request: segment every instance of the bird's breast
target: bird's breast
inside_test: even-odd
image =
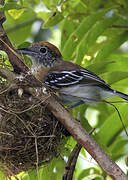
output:
[[[37,67],[31,68],[31,71],[32,73],[36,78],[37,79],[42,82],[44,82],[45,79],[48,74],[49,70],[49,68],[48,67],[44,67],[40,66],[42,67]]]

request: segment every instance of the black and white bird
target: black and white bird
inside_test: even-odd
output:
[[[49,87],[57,91],[59,94],[62,101],[69,104],[73,107],[77,106],[84,103],[96,103],[101,101],[105,99],[106,98],[113,96],[118,96],[128,101],[128,95],[125,94],[121,92],[114,90],[103,80],[100,77],[84,68],[71,62],[68,62],[64,61],[60,52],[57,47],[52,44],[48,42],[37,42],[39,43],[34,43],[28,48],[23,48],[16,50],[20,53],[27,55],[31,58],[33,64],[31,70],[32,74],[33,73],[37,79],[43,82]]]

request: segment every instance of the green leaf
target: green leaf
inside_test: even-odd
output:
[[[97,62],[90,65],[86,67],[87,69],[97,74],[97,75],[102,74],[106,72],[108,72],[109,65],[113,64],[114,63],[116,62],[112,61],[104,61],[102,62]]]
[[[124,43],[124,42],[128,40],[128,31],[126,31],[122,33],[107,41],[104,45],[99,51],[95,59],[95,61],[99,61],[103,60],[115,50],[120,47],[120,45]]]
[[[10,70],[12,70],[12,66],[8,58],[8,56],[6,52],[1,50],[0,51],[0,56],[1,66],[3,61],[3,67],[7,68],[8,67],[4,67],[7,65]]]
[[[85,148],[82,147],[80,153],[86,158],[87,157]]]
[[[78,180],[80,180],[84,179],[84,177],[90,176],[90,173],[92,175],[91,171],[92,173],[93,171],[93,175],[94,174],[100,175],[100,171],[98,169],[91,167],[93,168],[88,168],[82,171],[78,177]]]
[[[64,18],[62,13],[58,11],[57,10],[54,14],[53,12],[53,15],[49,17],[47,21],[43,24],[43,28],[45,29],[53,26],[57,24],[62,20],[64,19],[62,18]]]
[[[74,1],[64,1],[61,7],[61,11],[69,13],[72,15],[72,13],[75,13],[75,11],[77,15],[76,8],[79,7],[81,7],[79,1],[80,3],[80,0],[76,0]],[[79,14],[81,10],[81,8],[79,9],[80,11],[78,12]],[[72,16],[67,17],[69,18]],[[71,9],[71,7],[72,7],[72,8]]]
[[[12,9],[21,9],[25,7],[21,6],[23,5],[17,4],[17,2],[6,2],[4,6],[0,5],[0,12],[6,11]]]
[[[119,137],[109,146],[109,150],[112,154],[112,159],[116,160],[123,156],[127,153],[128,153],[128,149],[126,147],[127,143],[128,145],[128,140],[123,138],[124,137]]]
[[[57,180],[59,180],[63,177],[62,176],[64,169],[65,164],[64,160],[63,160],[60,158],[55,159],[57,158],[53,159],[54,160],[45,166],[46,167],[40,168],[39,174],[41,179],[48,180],[55,180],[53,179]],[[55,173],[54,171],[55,168]]]
[[[85,54],[87,54],[92,45],[94,45],[96,42],[97,38],[101,35],[102,35],[103,32],[114,23],[115,23],[115,22],[118,18],[118,16],[114,14],[111,18],[107,18],[103,19],[103,21],[98,22],[95,26],[94,25],[88,33],[88,35],[85,35],[78,48],[77,57],[76,55],[75,63],[80,64]]]
[[[106,10],[100,11],[93,14],[85,18],[84,19],[80,24],[78,28],[72,33],[66,43],[62,52],[63,55],[66,60],[70,59],[75,49],[78,44],[82,39],[85,34],[89,31],[92,26],[106,14],[110,9],[108,9]]]
[[[23,180],[30,180],[29,174],[27,172],[25,173],[18,177],[21,178]]]
[[[115,72],[110,72],[108,73],[104,76],[108,83],[109,85],[110,83],[110,85],[115,83],[121,80],[128,78],[128,72],[118,71],[113,71]]]
[[[0,54],[3,58],[4,56],[4,59],[8,59],[8,56],[6,52],[1,50],[0,49]]]
[[[10,40],[15,44],[18,45],[22,43],[26,40],[26,38],[30,37],[31,32],[31,28],[33,23],[35,20],[36,15],[34,11],[30,10],[26,10],[28,11],[24,11],[24,12],[18,19],[14,19],[7,11],[6,14],[7,20],[5,24],[4,23],[4,27]]]
[[[24,42],[17,47],[19,48],[27,48],[32,44],[30,42],[26,41]]]
[[[55,0],[43,0],[43,2],[47,8],[51,10],[55,10],[56,9],[57,1]]]
[[[85,117],[85,112],[88,106],[89,105],[84,104],[82,105],[77,107],[73,109],[72,113],[73,117],[77,118],[80,122],[82,126],[86,129],[86,131],[90,132],[92,129],[92,128],[89,123]]]
[[[38,178],[36,170],[31,171],[33,170],[29,171],[28,172],[28,176],[30,180],[38,180]]]
[[[51,12],[41,12],[43,11],[39,12],[38,11],[37,16],[43,20],[43,21],[47,21],[47,19],[51,16]]]
[[[114,111],[115,113],[115,111],[114,107],[112,110],[111,106],[110,106],[107,104],[103,102],[104,103],[98,103],[96,107],[93,108],[97,108],[96,109],[99,113],[98,118],[98,122],[95,128],[101,129],[100,128],[104,122],[105,122],[109,115],[110,116]]]
[[[89,49],[101,34],[102,36],[102,34],[108,27],[112,27],[110,26],[113,24],[118,20],[119,16],[116,15],[113,9],[113,13],[112,17],[109,18],[105,18],[96,24],[90,31],[86,39],[87,41],[88,47]]]
[[[61,51],[62,51],[67,41],[68,38],[69,40],[69,37],[72,33],[74,30],[75,29],[78,27],[78,23],[73,21],[72,20],[72,19],[65,18],[65,20],[64,18],[60,25],[61,31]]]
[[[56,0],[57,5],[60,5],[63,1],[64,0]]]
[[[5,179],[5,177],[3,172],[0,168],[0,179],[3,180]]]
[[[111,70],[112,72],[115,71],[122,71],[122,70],[126,72],[127,70],[128,72],[128,67],[127,69],[128,65],[128,54],[126,53],[115,53],[111,54],[104,60],[109,62],[112,61],[116,62],[112,64],[111,64],[108,69],[109,73]],[[96,63],[100,62],[102,61],[99,61]]]
[[[0,12],[4,11],[4,6],[0,4]]]
[[[99,131],[95,137],[98,141],[107,146],[112,144],[114,140],[115,139],[117,138],[119,134],[123,129],[122,124],[116,111],[115,109],[115,111],[112,115],[108,117],[101,127]],[[128,120],[127,122],[128,113],[127,109],[128,105],[126,104],[121,105],[123,104],[121,104],[119,108],[118,109],[118,110],[120,113],[122,117],[123,122],[126,128],[128,125]]]

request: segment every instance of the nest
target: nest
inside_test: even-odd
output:
[[[9,88],[6,81],[0,80],[0,166],[4,171],[7,176],[14,175],[22,171],[26,171],[34,168],[50,161],[55,157],[56,157],[60,154],[63,142],[65,136],[70,135],[67,131],[63,126],[53,115],[47,108],[43,106],[41,102],[33,97],[27,92],[23,92],[22,96],[19,98],[18,92],[20,87],[13,88]]]

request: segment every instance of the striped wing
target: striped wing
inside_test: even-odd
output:
[[[100,86],[104,85],[105,87],[109,87],[109,85],[103,80],[99,77],[93,73],[85,69],[82,69],[78,71],[72,70],[74,71],[68,71],[70,70],[66,71],[67,70],[59,72],[54,71],[56,72],[50,72],[46,78],[44,82],[45,82],[45,84],[52,88],[56,89],[68,87],[76,84],[76,85],[80,83],[82,84],[89,85],[102,85]]]

